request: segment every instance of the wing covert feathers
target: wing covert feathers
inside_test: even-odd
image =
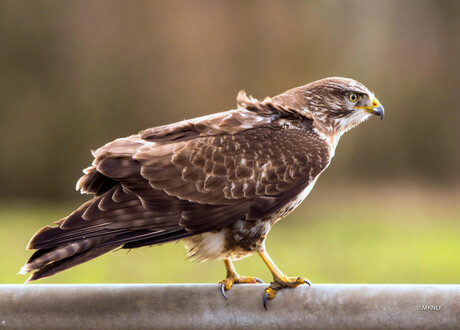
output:
[[[311,117],[293,107],[282,105],[268,98],[259,102],[241,91],[238,97],[238,109],[149,129],[128,137],[115,140],[94,151],[94,161],[76,185],[82,193],[96,194],[94,198],[84,204],[67,217],[57,222],[58,227],[45,227],[36,233],[28,245],[28,249],[38,249],[22,269],[23,273],[34,271],[30,280],[46,277],[96,257],[118,247],[130,248],[167,242],[208,231],[219,230],[241,219],[254,220],[272,216],[288,203],[326,168],[330,159],[328,143],[315,132]]]

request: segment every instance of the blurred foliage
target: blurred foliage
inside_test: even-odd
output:
[[[400,186],[396,192],[392,186],[370,188],[365,186],[351,189],[341,185],[332,191],[319,185],[307,200],[291,215],[273,227],[267,241],[267,249],[278,266],[290,276],[305,276],[316,283],[459,283],[460,263],[458,256],[460,249],[458,218],[460,211],[460,191],[434,191],[422,186]],[[161,246],[116,251],[36,283],[114,283],[118,282],[135,283],[214,283],[224,278],[226,269],[221,261],[197,263],[186,260],[185,250],[182,244],[169,243]],[[15,275],[32,252],[23,250],[28,238],[41,226],[50,224],[50,219],[58,219],[68,214],[78,204],[58,207],[25,203],[0,205],[0,242],[9,248],[0,249],[1,264],[0,283],[21,283],[28,277]],[[239,274],[261,277],[266,283],[271,281],[269,271],[258,256],[253,256],[234,263]]]
[[[459,78],[459,1],[394,0],[330,1],[178,1],[30,1],[2,0],[0,4],[0,235],[1,283],[21,283],[26,277],[14,275],[31,253],[24,250],[27,240],[39,228],[67,215],[85,199],[72,190],[83,169],[92,161],[90,151],[116,138],[129,135],[145,128],[234,108],[237,92],[242,89],[259,98],[280,93],[287,89],[329,76],[344,76],[359,80],[372,90],[385,107],[386,115],[383,121],[373,119],[343,136],[331,166],[323,175],[312,194],[295,213],[275,226],[267,241],[268,250],[281,269],[291,275],[307,276],[314,282],[423,283],[458,283],[460,271],[459,210],[460,119],[458,102]],[[187,261],[181,244],[168,244],[159,247],[117,251],[46,280],[40,283],[136,282],[217,282],[226,274],[221,262],[196,263]],[[255,256],[235,263],[241,274],[259,276],[268,283],[269,273],[259,258]]]
[[[0,162],[0,197],[59,199],[76,198],[72,188],[84,168],[91,162],[90,151],[115,138],[131,134],[145,128],[233,108],[238,90],[245,88],[248,93],[261,98],[328,76],[344,76],[357,79],[373,90],[386,109],[386,118],[381,122],[374,119],[348,134],[341,141],[332,168],[327,171],[324,180],[328,182],[347,181],[355,182],[399,180],[414,181],[421,180],[439,184],[458,181],[460,158],[458,143],[460,139],[457,95],[459,88],[459,1],[240,1],[138,1],[134,4],[126,1],[5,1],[0,2]]]

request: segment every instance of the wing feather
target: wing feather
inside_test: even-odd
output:
[[[313,180],[329,163],[329,145],[320,138],[312,139],[313,131],[311,120],[290,108],[284,107],[268,99],[261,102],[240,95],[239,103],[247,107],[146,130],[134,135],[108,143],[94,152],[95,159],[92,166],[88,168],[77,186],[83,191],[98,194],[97,199],[84,204],[67,218],[59,222],[61,231],[73,230],[72,235],[54,232],[54,244],[59,243],[59,234],[65,241],[93,233],[105,234],[116,233],[114,240],[121,234],[125,237],[138,237],[121,232],[142,229],[149,231],[184,229],[189,232],[194,233],[218,229],[240,219],[256,219],[277,211]],[[111,187],[102,194],[102,187]],[[283,124],[288,119],[292,125]],[[147,242],[149,238],[139,237]]]
[[[35,271],[30,280],[46,277],[96,257],[117,247],[130,248],[172,241],[199,233],[221,229],[241,219],[256,220],[272,216],[284,207],[326,168],[330,160],[330,145],[315,132],[311,117],[295,108],[280,104],[268,98],[260,102],[240,92],[238,97],[239,109],[145,130],[137,134],[115,140],[94,151],[94,163],[84,171],[85,175],[77,182],[77,188],[83,193],[96,194],[95,198],[85,203],[67,217],[57,222],[57,227],[44,227],[34,235],[28,245],[28,249],[38,249],[23,268],[23,272]]]

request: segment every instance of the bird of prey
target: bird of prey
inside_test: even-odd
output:
[[[273,274],[273,282],[266,288],[263,299],[265,305],[281,289],[310,283],[306,278],[285,276],[271,259],[265,249],[265,239],[272,226],[295,209],[311,191],[318,177],[328,167],[341,135],[373,114],[383,118],[384,110],[372,92],[355,80],[344,78],[325,78],[260,101],[240,92],[237,98],[237,109],[147,129],[131,136],[114,140],[93,152],[94,160],[77,183],[77,190],[95,196],[68,216],[56,222],[58,226],[41,228],[31,239],[26,249],[36,250],[20,271],[22,275],[33,271],[28,281],[44,278],[87,261],[117,248],[129,249],[180,240],[184,242],[189,257],[201,261],[212,259],[223,260],[228,274],[220,283],[223,295],[236,283],[257,283],[260,279],[238,275],[232,262],[257,252]]]

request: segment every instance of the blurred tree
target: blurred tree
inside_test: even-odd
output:
[[[144,128],[233,108],[238,90],[243,88],[256,97],[274,95],[292,87],[328,76],[345,76],[357,79],[373,89],[387,111],[384,122],[369,122],[342,140],[333,167],[322,180],[419,180],[437,183],[458,182],[460,155],[457,143],[460,139],[457,95],[459,87],[459,1],[288,1],[140,1],[134,4],[122,1],[65,1],[4,1],[0,2],[0,178],[0,197],[5,198],[21,197],[66,198],[77,196],[71,188],[91,159],[89,151],[117,137],[125,136]]]

